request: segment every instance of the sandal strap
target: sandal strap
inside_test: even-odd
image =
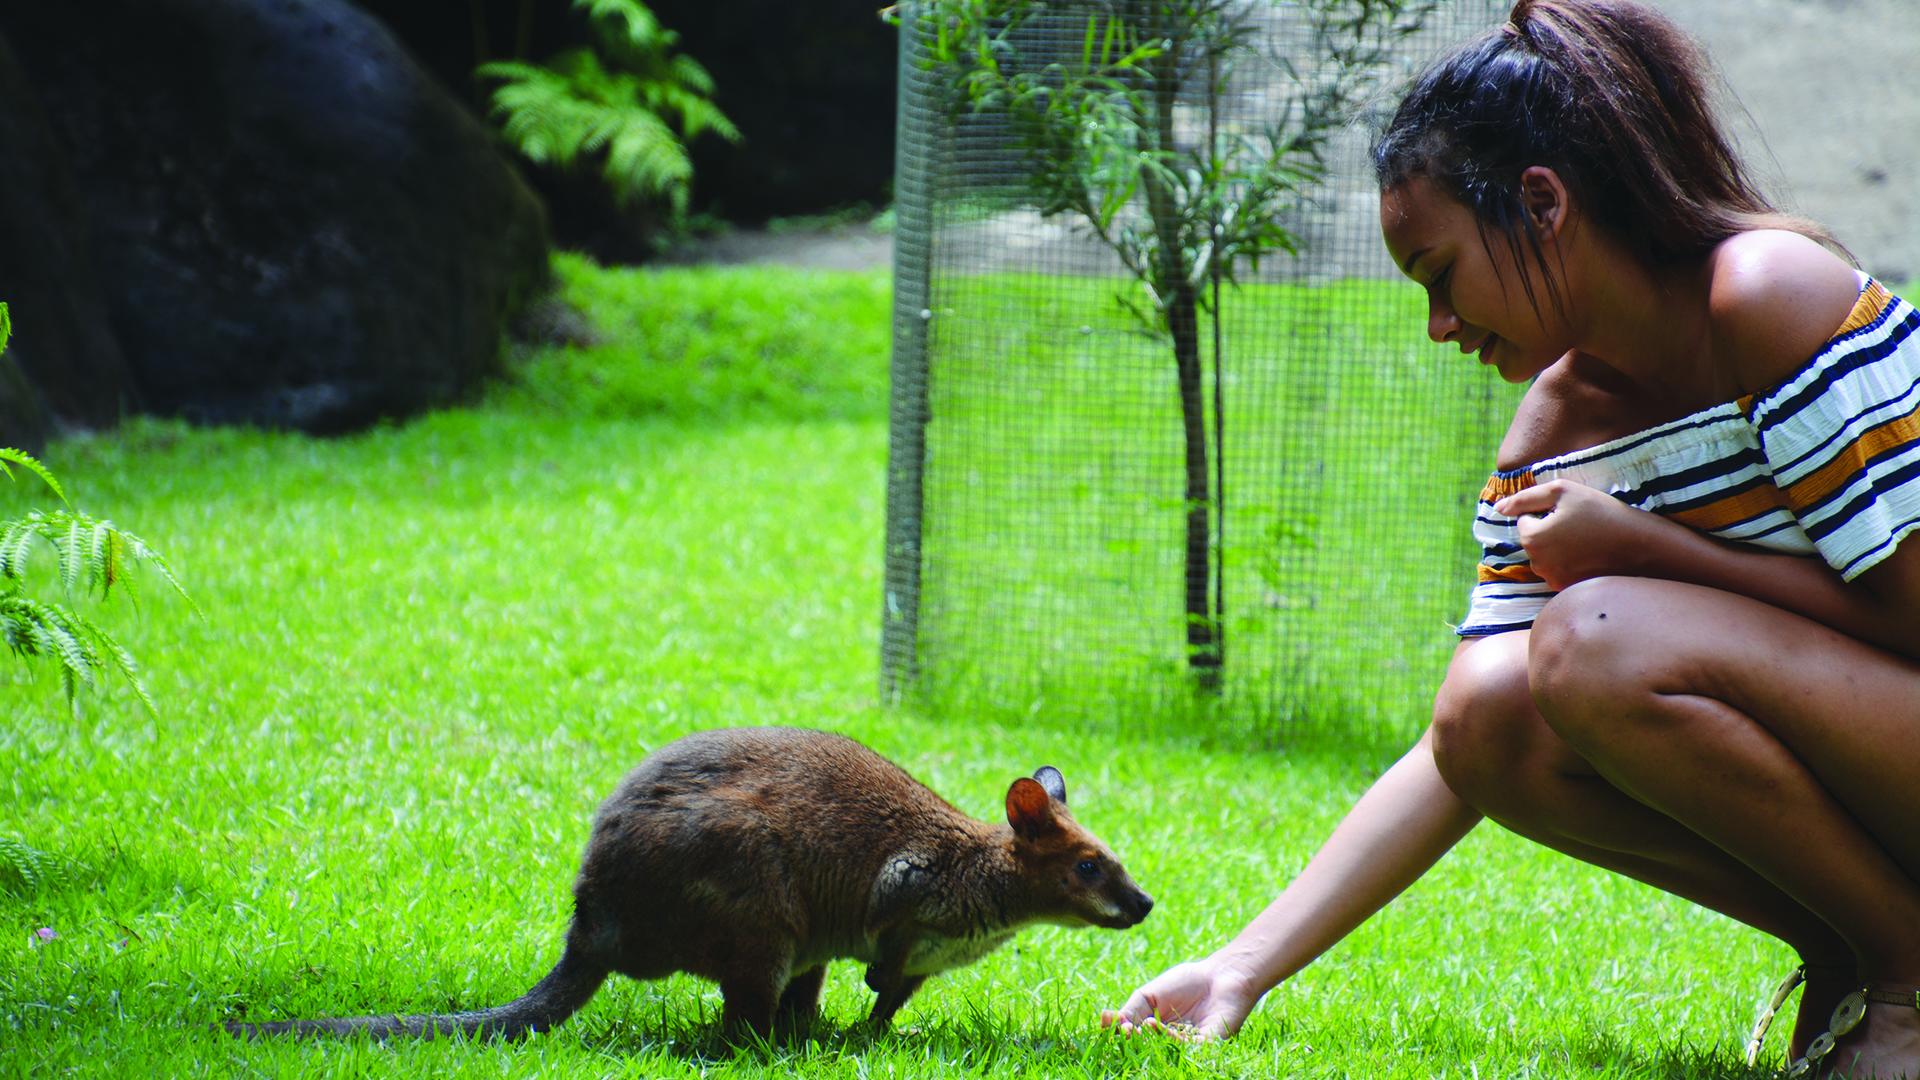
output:
[[[1870,983],[1863,990],[1865,1000],[1869,1002],[1899,1006],[1905,1006],[1920,1009],[1920,987],[1911,984],[1893,983]]]
[[[1764,1039],[1777,1013],[1794,990],[1806,979],[1807,965],[1803,963],[1795,967],[1777,987],[1764,1007],[1753,1028],[1745,1047],[1745,1060],[1749,1067],[1756,1066]]]

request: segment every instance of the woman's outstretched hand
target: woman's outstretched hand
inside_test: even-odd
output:
[[[1238,1031],[1260,996],[1244,972],[1212,957],[1176,965],[1135,991],[1119,1010],[1102,1010],[1101,1025],[1128,1034],[1145,1030],[1158,1030],[1179,1038],[1196,1041],[1228,1038]]]

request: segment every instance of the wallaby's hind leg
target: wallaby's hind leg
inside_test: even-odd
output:
[[[780,998],[775,1017],[775,1031],[783,1033],[804,1034],[818,1017],[820,997],[826,968],[823,964],[793,975]]]

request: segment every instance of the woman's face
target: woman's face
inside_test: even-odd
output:
[[[1494,365],[1504,380],[1517,383],[1532,378],[1571,349],[1570,336],[1547,293],[1543,268],[1529,251],[1524,257],[1540,305],[1538,313],[1529,302],[1510,248],[1503,237],[1490,234],[1486,243],[1470,208],[1440,191],[1427,177],[1416,176],[1381,192],[1382,231],[1390,254],[1406,274],[1426,288],[1428,296],[1428,335],[1436,342],[1455,342],[1464,353],[1477,353],[1481,363]]]

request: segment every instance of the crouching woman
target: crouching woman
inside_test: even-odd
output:
[[[1623,0],[1520,0],[1506,25],[1450,55],[1416,81],[1375,149],[1383,232],[1396,263],[1428,293],[1428,333],[1528,387],[1472,522],[1486,556],[1427,734],[1363,796],[1298,878],[1229,944],[1151,980],[1104,1020],[1125,1029],[1177,1023],[1208,1037],[1233,1034],[1259,999],[1413,882],[1481,819],[1728,915],[1788,943],[1804,961],[1779,994],[1805,982],[1787,1051],[1797,1075],[1920,1076],[1920,537],[1920,313],[1851,265],[1819,227],[1777,214],[1749,181],[1708,105],[1702,57],[1659,13]]]

